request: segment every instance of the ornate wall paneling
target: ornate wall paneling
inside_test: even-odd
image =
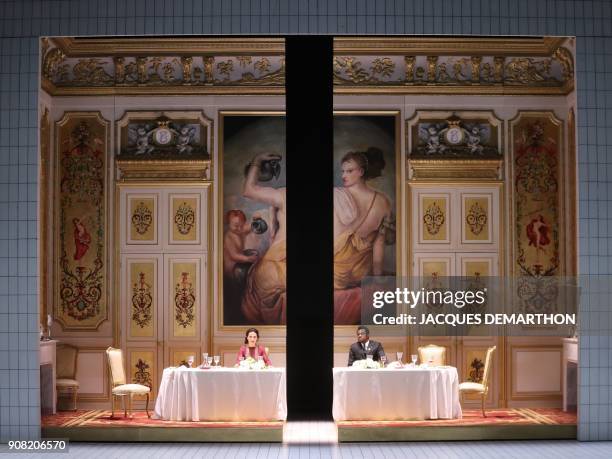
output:
[[[153,375],[154,385],[160,381],[162,368],[180,363],[188,355],[194,355],[199,364],[202,351],[209,349],[210,335],[211,273],[209,269],[209,238],[212,233],[211,198],[211,182],[180,183],[176,182],[148,183],[137,180],[129,183],[119,182],[117,186],[119,249],[121,283],[119,307],[121,320],[121,343],[135,363],[130,369],[134,377],[143,378],[147,372]]]
[[[141,39],[68,38],[48,38],[43,47],[42,88],[53,96],[76,95],[92,95],[159,94],[163,95],[184,94],[283,94],[285,78],[284,39],[258,38],[233,38],[211,39],[203,38]]]
[[[500,38],[423,38],[411,37],[390,39],[386,38],[342,38],[334,39],[334,93],[365,94],[468,94],[483,95],[488,94],[511,95],[566,95],[574,89],[574,68],[573,57],[565,37],[549,37],[524,39]]]
[[[63,331],[96,331],[103,322],[109,319],[108,274],[108,180],[107,176],[108,152],[110,141],[110,123],[97,112],[65,112],[63,118],[55,123],[55,228],[57,232],[54,236],[55,242],[54,294],[55,298],[53,315],[56,322],[60,324]]]

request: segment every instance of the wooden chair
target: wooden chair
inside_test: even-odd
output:
[[[115,397],[123,397],[124,413],[124,417],[127,417],[126,397],[129,397],[129,401],[130,413],[132,406],[132,399],[133,395],[146,395],[146,401],[145,410],[148,417],[150,418],[148,408],[150,393],[150,388],[140,384],[126,384],[126,379],[124,370],[122,350],[110,347],[106,351],[109,367],[109,372],[111,380],[112,392],[111,398],[112,406],[112,411],[111,418],[114,418]]]
[[[57,398],[62,393],[69,392],[72,400],[72,410],[77,411],[77,392],[79,388],[79,383],[76,379],[78,352],[78,347],[63,343],[58,343],[56,353],[56,380]]]
[[[445,347],[432,344],[429,345],[418,347],[417,352],[418,350],[419,359],[421,363],[428,363],[432,360],[432,365],[437,366],[445,366],[446,349]]]
[[[486,417],[485,410],[485,400],[488,392],[490,376],[493,362],[493,355],[496,349],[496,345],[487,350],[484,367],[482,381],[481,383],[471,382],[464,382],[459,385],[459,389],[460,395],[465,394],[479,394],[481,397],[481,408],[483,417]]]

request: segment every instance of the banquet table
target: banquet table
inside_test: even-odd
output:
[[[262,421],[285,420],[287,415],[285,368],[271,368],[260,370],[254,370],[234,368],[220,368],[203,369],[179,367],[164,369],[155,407],[153,418],[176,421]]]
[[[412,367],[408,365],[401,368],[367,369],[347,368],[333,368],[333,417],[335,421],[354,420],[384,420],[443,419],[462,418],[458,387],[458,375],[456,367]]]

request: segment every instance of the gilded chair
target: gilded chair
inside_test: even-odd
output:
[[[78,352],[78,347],[63,343],[58,343],[56,351],[56,382],[57,396],[59,401],[60,393],[69,393],[72,403],[72,410],[77,411],[77,392],[79,388],[79,383],[76,379]]]
[[[110,347],[106,351],[109,367],[109,373],[111,380],[111,384],[112,388],[111,393],[112,411],[111,418],[114,418],[115,397],[123,397],[124,417],[128,417],[127,410],[126,398],[129,398],[129,406],[131,415],[132,403],[132,399],[133,395],[146,395],[146,400],[145,411],[150,419],[148,408],[150,393],[150,388],[140,384],[127,384],[124,369],[122,350]]]
[[[493,361],[493,355],[496,349],[496,345],[487,350],[483,372],[482,383],[470,382],[464,382],[459,385],[459,389],[460,395],[467,394],[479,394],[481,397],[481,408],[483,417],[486,417],[485,410],[485,400],[488,392],[490,377]]]
[[[445,365],[446,357],[446,348],[442,346],[438,346],[431,343],[430,345],[418,347],[418,351],[419,359],[421,363],[430,363],[435,366],[441,366]]]

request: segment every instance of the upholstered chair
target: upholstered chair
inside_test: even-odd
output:
[[[129,407],[131,416],[132,400],[133,395],[146,395],[146,401],[145,410],[148,417],[150,418],[148,408],[150,393],[150,388],[140,384],[127,384],[125,375],[122,350],[110,347],[106,351],[109,367],[109,373],[111,380],[111,393],[112,411],[111,418],[114,417],[115,397],[123,397],[124,417],[128,417],[126,398],[129,398]]]
[[[72,410],[76,411],[77,407],[77,392],[79,388],[79,383],[76,379],[78,351],[78,347],[63,343],[58,343],[56,351],[56,385],[58,400],[61,393],[69,393],[72,403]]]
[[[470,382],[464,382],[459,385],[459,389],[460,395],[467,394],[479,394],[481,397],[481,408],[483,417],[486,417],[485,410],[485,401],[488,391],[493,362],[493,355],[496,349],[496,345],[487,350],[483,372],[482,383]]]
[[[418,347],[418,351],[419,359],[421,363],[429,363],[431,359],[431,361],[433,366],[441,366],[445,365],[446,359],[446,348],[442,346],[438,346],[430,343],[430,345]]]

